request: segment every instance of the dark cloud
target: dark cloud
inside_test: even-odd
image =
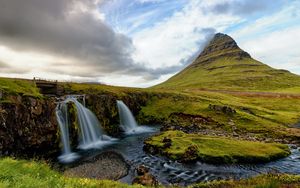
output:
[[[233,0],[231,1],[221,2],[218,4],[212,7],[210,7],[208,11],[212,12],[216,14],[226,14],[228,13],[238,15],[247,15],[255,13],[272,9],[281,4],[281,0],[276,1],[270,0],[262,0],[258,1],[248,0]]]
[[[178,71],[190,63],[193,57],[187,60],[182,60],[180,65],[173,66],[154,69],[148,68],[142,65],[134,63],[131,57],[134,48],[131,39],[121,34],[115,32],[106,24],[101,20],[96,18],[93,13],[93,10],[97,10],[99,4],[94,0],[76,1],[78,0],[28,0],[24,1],[14,0],[2,0],[0,3],[0,43],[16,51],[40,52],[58,57],[66,58],[72,62],[54,62],[43,70],[47,72],[88,78],[95,77],[100,77],[110,73],[142,76],[148,80],[156,79],[165,74],[170,74]],[[24,68],[18,68],[18,70],[11,67],[7,67],[6,72],[17,72],[21,73],[31,71]],[[210,36],[215,30],[209,29],[193,31],[206,36]],[[200,49],[203,48],[199,43]],[[79,11],[79,9],[88,11]]]
[[[101,20],[97,19],[91,12],[97,8],[98,4],[91,0],[80,1],[72,0],[28,0],[24,1],[14,0],[2,0],[0,3],[0,43],[16,51],[31,51],[40,52],[60,57],[65,57],[74,60],[74,66],[80,66],[84,69],[89,69],[88,75],[92,74],[96,76],[98,72],[115,72],[127,70],[131,67],[135,65],[131,58],[131,54],[134,49],[131,40],[124,35],[116,33]],[[89,11],[78,11],[78,8],[85,9]],[[74,70],[72,74],[77,74]],[[57,65],[61,65],[58,61]]]

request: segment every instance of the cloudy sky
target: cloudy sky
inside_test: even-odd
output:
[[[83,82],[87,81],[98,82],[114,85],[145,87],[164,81],[186,66],[199,53],[210,38],[217,32],[222,32],[231,35],[245,51],[249,52],[253,57],[276,68],[285,69],[300,75],[300,0],[195,0],[55,0],[0,0],[0,76],[28,78],[38,77],[68,81],[76,81]]]

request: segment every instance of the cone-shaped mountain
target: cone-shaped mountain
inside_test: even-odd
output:
[[[252,58],[249,53],[242,50],[238,45],[233,38],[225,34],[217,33],[200,54],[193,63],[177,74],[165,82],[153,87],[157,88],[174,89],[185,89],[189,88],[210,89],[235,90],[244,90],[265,91],[290,89],[294,87],[300,87],[300,76],[293,74],[288,71],[275,69],[268,66]]]

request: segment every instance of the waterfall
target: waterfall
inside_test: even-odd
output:
[[[106,135],[105,134],[95,114],[85,107],[77,100],[76,96],[68,96],[64,101],[58,104],[56,111],[57,120],[60,127],[61,133],[61,138],[63,145],[63,153],[59,158],[63,162],[71,160],[72,159],[66,159],[66,157],[73,156],[71,150],[69,139],[69,125],[68,108],[67,104],[71,102],[75,105],[76,109],[76,113],[79,126],[79,141],[80,143],[78,147],[81,149],[86,149],[95,148],[99,149],[105,145],[109,144],[116,139],[114,139]]]
[[[63,102],[61,103],[59,103],[56,108],[56,115],[60,130],[61,134],[61,139],[63,146],[62,151],[62,155],[58,157],[60,161],[66,163],[71,162],[75,160],[79,157],[76,153],[72,153],[71,150],[69,139],[69,123],[68,112],[67,103]]]
[[[119,115],[120,120],[120,124],[121,128],[125,131],[126,134],[132,134],[136,133],[151,132],[155,130],[153,129],[148,127],[142,126],[138,126],[138,125],[132,113],[128,107],[122,101],[118,100],[117,99],[117,104]]]
[[[138,126],[135,119],[130,110],[122,101],[118,100],[117,99],[117,103],[119,114],[120,121],[121,127],[125,130],[123,131],[130,132],[134,132],[135,128],[136,130]]]

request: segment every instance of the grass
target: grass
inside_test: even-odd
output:
[[[0,91],[4,91],[5,93],[12,94],[14,95],[19,94],[37,97],[41,97],[41,95],[39,92],[39,90],[33,82],[34,81],[20,79],[4,78],[0,78]]]
[[[201,183],[190,186],[188,187],[191,188],[284,188],[282,187],[291,188],[298,188],[300,185],[300,175],[277,174],[276,174],[265,174],[267,175],[263,175],[247,179],[241,180],[230,180],[216,181],[205,183]]]
[[[59,173],[49,168],[47,164],[41,162],[20,160],[16,160],[9,158],[0,159],[0,187],[16,187],[31,188],[38,187],[36,188],[44,187],[42,188],[67,187],[90,187],[113,188],[142,188],[143,186],[136,185],[132,186],[114,181],[104,180],[97,180],[78,178],[68,178],[63,176]]]
[[[154,97],[153,99],[148,101],[147,105],[142,108],[139,119],[154,117],[159,120],[168,121],[171,114],[177,112],[196,115],[201,115],[205,117],[212,117],[215,121],[224,125],[222,128],[227,131],[231,130],[233,126],[229,124],[230,121],[234,122],[234,127],[241,133],[252,133],[267,137],[280,136],[284,137],[287,132],[291,132],[291,134],[300,136],[299,132],[289,130],[288,126],[295,124],[299,121],[300,117],[299,113],[300,109],[300,103],[299,99],[287,98],[274,98],[256,97],[232,96],[234,95],[215,92],[195,91],[191,91],[187,92],[181,92],[180,94],[176,94],[161,98]],[[236,110],[237,113],[231,116],[208,109],[209,104],[217,105],[228,106]],[[248,111],[242,110],[246,108]],[[253,113],[249,113],[250,110]]]
[[[35,161],[16,160],[9,158],[2,158],[0,161],[0,187],[3,188],[9,187],[24,188],[28,187],[33,188],[38,187],[48,188],[73,187],[86,187],[117,188],[142,188],[145,186],[137,185],[129,185],[121,183],[116,181],[104,180],[96,180],[80,178],[68,178],[63,176],[58,172],[51,169],[49,167],[46,163]],[[189,188],[257,188],[261,187],[268,188],[272,188],[287,187],[294,188],[299,187],[300,183],[300,175],[292,175],[282,174],[280,175],[270,174],[268,175],[263,175],[256,177],[244,180],[234,181],[236,180],[225,180],[202,183],[197,184],[189,186]]]
[[[291,73],[287,71],[274,69],[255,60],[250,58],[245,58],[241,60],[237,59],[234,57],[220,57],[212,62],[205,64],[191,65],[165,82],[152,88],[161,88],[175,90],[182,90],[188,88],[195,88],[218,89],[228,90],[249,91],[284,91],[284,90],[296,92],[300,92],[300,76]]]
[[[195,134],[186,134],[180,131],[168,131],[153,137],[145,141],[145,145],[152,146],[158,148],[161,153],[169,157],[174,160],[182,160],[183,157],[190,157],[186,156],[191,146],[195,148],[197,153],[196,154],[199,159],[205,162],[216,163],[247,163],[268,162],[272,160],[288,156],[290,154],[288,146],[282,144],[272,143],[253,142],[247,141],[238,140],[222,137],[217,137],[207,136]],[[171,147],[165,147],[163,140],[167,138],[171,139]]]

